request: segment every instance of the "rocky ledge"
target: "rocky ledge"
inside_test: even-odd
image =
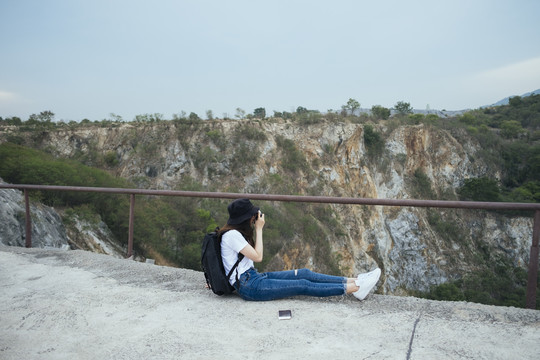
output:
[[[483,359],[537,359],[540,353],[540,311],[465,303],[439,302],[407,297],[373,295],[361,303],[350,296],[321,299],[304,297],[263,303],[242,301],[238,296],[218,297],[204,287],[203,275],[196,271],[152,265],[79,250],[70,251],[0,246],[0,358],[51,359],[66,358],[89,359],[103,358],[114,359],[148,358],[171,359],[185,358],[194,359],[234,358],[281,359],[285,358],[308,359],[348,358],[409,359],[443,358],[448,359],[474,358]],[[278,310],[292,309],[292,320],[278,320]]]

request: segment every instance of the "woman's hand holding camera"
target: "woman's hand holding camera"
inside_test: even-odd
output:
[[[263,229],[265,222],[265,215],[259,210],[258,214],[256,215],[255,224],[255,229],[258,231]]]

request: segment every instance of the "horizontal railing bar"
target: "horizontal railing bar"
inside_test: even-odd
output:
[[[253,200],[295,202],[326,203],[360,205],[398,206],[407,207],[424,207],[447,208],[479,209],[494,210],[528,210],[533,211],[540,210],[540,203],[534,203],[482,202],[474,201],[455,201],[433,200],[393,199],[362,198],[292,195],[282,195],[260,194],[217,192],[184,191],[166,190],[156,190],[117,188],[87,187],[42,185],[9,184],[0,184],[0,188],[11,188],[33,190],[56,191],[93,192],[123,194],[147,195],[156,196],[176,196],[185,197],[226,199],[249,198]]]

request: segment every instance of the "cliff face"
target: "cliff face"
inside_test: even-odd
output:
[[[23,195],[20,191],[8,189],[0,189],[0,242],[6,245],[15,246],[25,246],[26,240],[25,215],[25,204]],[[32,217],[40,220],[32,223],[31,231],[33,242],[33,247],[42,247],[68,248],[68,240],[65,229],[62,224],[61,219],[57,212],[52,208],[38,204],[31,204],[30,209]]]
[[[76,249],[82,249],[114,256],[121,259],[126,253],[117,243],[105,223],[101,221],[94,223],[90,223],[86,220],[80,219],[76,216],[65,216],[52,207],[46,206],[31,200],[30,204],[32,247],[43,248],[56,248],[67,250],[71,248]],[[21,191],[10,189],[0,189],[0,244],[24,247],[26,243],[26,230],[25,225],[26,221],[24,195]],[[62,218],[68,219],[68,226],[64,225]],[[0,183],[4,183],[1,178]]]
[[[84,128],[48,132],[42,139],[60,157],[84,156],[88,164],[106,166],[101,159],[109,159],[109,170],[146,188],[173,189],[190,179],[214,191],[233,191],[251,193],[292,193],[329,196],[404,199],[411,198],[456,199],[456,190],[466,178],[484,176],[498,177],[497,169],[489,169],[475,156],[479,149],[478,145],[469,140],[460,143],[449,132],[423,125],[402,127],[394,122],[370,126],[348,123],[323,123],[304,125],[283,121],[219,121],[194,123],[168,122],[135,124],[131,123],[108,128]],[[379,265],[383,270],[383,292],[399,294],[407,290],[427,290],[430,285],[441,283],[477,269],[477,258],[487,251],[507,256],[517,267],[527,264],[532,231],[532,219],[478,211],[411,208],[326,205],[331,211],[330,220],[323,223],[325,244],[343,275],[352,275]],[[317,246],[294,234],[267,265],[268,269],[308,267],[318,270],[326,269],[317,256]],[[366,142],[366,131],[376,135],[375,140]]]

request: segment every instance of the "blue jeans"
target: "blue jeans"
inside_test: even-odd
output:
[[[273,272],[258,273],[256,269],[252,268],[243,273],[235,284],[236,291],[244,300],[257,301],[262,301],[273,300],[300,295],[320,297],[343,295],[346,291],[347,278],[316,273],[306,269],[293,270]]]

